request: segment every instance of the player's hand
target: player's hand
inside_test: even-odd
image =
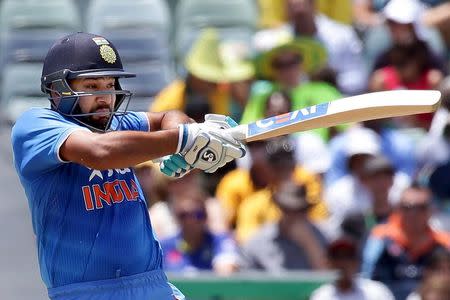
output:
[[[160,171],[166,175],[166,176],[178,178],[182,177],[188,173],[193,169],[193,167],[187,163],[183,157],[179,154],[174,154],[162,158],[162,162],[161,160],[159,164],[160,168]]]
[[[207,115],[204,123],[184,124],[180,126],[180,135],[179,152],[184,157],[185,161],[193,167],[203,170],[208,173],[214,172],[219,168],[237,158],[243,157],[246,153],[245,146],[240,142],[234,139],[225,129],[238,125],[232,119],[225,116],[217,115]]]

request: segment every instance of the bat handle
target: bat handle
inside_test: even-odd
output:
[[[243,124],[244,125],[239,125],[235,127],[226,130],[231,134],[230,135],[237,140],[241,141],[245,141],[247,137],[247,125]]]

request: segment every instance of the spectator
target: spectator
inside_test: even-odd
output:
[[[436,275],[429,277],[422,283],[419,291],[419,295],[418,300],[441,300],[450,299],[450,276],[440,275]]]
[[[310,204],[307,210],[308,216],[315,221],[322,221],[328,217],[328,212],[324,203],[321,198],[321,183],[318,177],[308,172],[300,166],[296,165],[294,156],[295,150],[295,144],[288,138],[281,137],[273,139],[268,141],[265,146],[265,153],[267,161],[266,172],[262,174],[267,180],[267,186],[251,195],[243,201],[239,208],[236,221],[236,237],[240,243],[247,241],[261,226],[268,222],[275,222],[279,220],[281,213],[278,206],[273,200],[274,192],[278,189],[280,184],[287,180],[292,180],[298,184],[306,186],[307,196],[306,200]]]
[[[163,266],[167,271],[176,272],[187,272],[197,270],[213,270],[218,274],[223,275],[227,275],[237,270],[238,255],[236,245],[230,236],[226,233],[214,233],[208,229],[207,222],[208,217],[203,194],[196,192],[184,192],[182,197],[177,198],[173,203],[173,212],[180,227],[179,232],[175,235],[166,239],[161,240],[161,245],[164,252],[164,261]]]
[[[255,48],[261,52],[256,58],[255,62],[258,73],[264,80],[257,81],[253,84],[249,100],[245,108],[241,121],[241,123],[249,123],[267,116],[265,109],[267,106],[267,101],[274,92],[281,92],[288,96],[291,101],[291,109],[300,109],[304,107],[341,98],[341,94],[333,85],[318,78],[314,81],[308,81],[308,77],[321,68],[326,62],[326,51],[320,43],[310,38],[295,38],[285,27],[277,29],[269,30],[258,32],[255,36]],[[325,140],[328,138],[327,129],[319,129],[315,131],[323,136]]]
[[[379,69],[373,73],[370,79],[369,88],[372,91],[377,91],[403,89],[419,89],[424,90],[437,88],[442,80],[444,75],[442,71],[431,66],[428,61],[430,54],[425,43],[419,40],[416,44],[405,46],[394,45],[389,51],[387,55],[389,61],[388,65]]]
[[[382,15],[385,20],[387,31],[383,35],[377,45],[377,38],[372,42],[368,40],[367,48],[373,46],[378,52],[373,56],[375,60],[373,70],[377,70],[392,64],[391,52],[390,48],[397,48],[422,47],[425,54],[425,64],[429,69],[438,70],[442,73],[446,74],[447,70],[445,62],[441,56],[445,53],[436,49],[437,47],[433,45],[433,41],[429,38],[434,36],[428,33],[420,24],[420,17],[423,12],[423,8],[417,0],[391,0],[382,11]],[[379,45],[383,45],[383,38],[386,39],[386,36],[391,39],[385,49],[380,49]],[[372,48],[367,50],[373,51]]]
[[[366,188],[362,185],[361,181],[363,174],[363,169],[367,160],[374,156],[379,155],[380,151],[379,140],[378,136],[373,132],[367,129],[359,128],[353,128],[345,133],[347,135],[344,151],[346,158],[346,162],[349,173],[326,187],[325,192],[325,198],[331,214],[329,230],[338,230],[343,220],[348,214],[359,213],[365,214],[370,210],[371,206],[369,193]],[[339,231],[331,235],[339,235]]]
[[[407,300],[420,300],[422,299],[421,295],[424,291],[424,286],[428,285],[429,278],[438,276],[450,278],[450,252],[443,250],[441,251],[436,251],[431,255],[427,261],[426,265],[423,272],[423,279],[421,284],[417,290],[408,296]],[[442,298],[447,299],[448,297]]]
[[[331,215],[328,229],[331,230],[330,234],[334,235],[339,234],[339,231],[333,233],[333,229],[338,231],[345,217],[360,214],[365,217],[371,214],[373,210],[373,199],[369,187],[373,189],[376,184],[372,181],[367,181],[367,172],[372,172],[372,170],[368,170],[370,160],[381,154],[380,140],[378,135],[370,129],[364,128],[352,128],[345,133],[345,141],[342,145],[342,150],[346,158],[345,160],[349,173],[338,179],[326,187],[325,192],[325,200],[329,208]],[[390,201],[395,201],[395,195],[409,183],[408,177],[404,174],[400,172],[396,172],[394,177],[392,186],[389,190]],[[368,185],[363,184],[364,182]]]
[[[367,71],[362,56],[362,45],[355,32],[351,26],[335,22],[331,19],[319,13],[316,9],[316,0],[287,0],[288,19],[290,24],[288,27],[296,36],[314,38],[321,42],[327,50],[329,66],[336,71],[337,75],[338,88],[345,94],[356,94],[365,90],[367,82]]]
[[[216,191],[216,196],[222,203],[222,205],[225,209],[230,228],[235,228],[237,212],[244,199],[250,198],[250,195],[259,190],[266,188],[269,183],[269,178],[265,175],[270,173],[268,158],[264,142],[253,142],[248,145],[249,152],[247,156],[241,159],[239,164],[239,168],[226,174],[220,182]],[[310,161],[305,161],[307,153],[313,151],[318,148],[316,144],[322,145],[323,141],[311,132],[307,137],[302,135],[298,137],[292,137],[293,140],[297,140],[298,147],[296,155],[298,158],[297,163],[302,160],[309,169],[308,171],[313,174],[320,171],[324,171],[328,163],[326,154],[323,150],[314,154]],[[269,96],[266,109],[266,117],[286,113],[290,111],[290,99],[288,94],[280,91],[277,91]]]
[[[445,232],[434,231],[428,224],[431,214],[431,192],[426,188],[413,185],[402,193],[398,208],[390,217],[387,223],[374,227],[364,249],[363,262],[363,271],[366,276],[385,283],[399,300],[405,299],[415,288],[421,279],[427,259],[433,252],[443,250],[448,251],[450,247],[450,235]]]
[[[368,159],[363,166],[361,181],[362,184],[367,190],[371,199],[371,210],[369,214],[366,214],[366,223],[367,229],[370,229],[377,224],[385,223],[392,211],[393,206],[391,202],[394,196],[390,195],[393,191],[392,187],[394,184],[395,173],[396,173],[394,168],[389,160],[382,156],[376,156]]]
[[[216,30],[210,28],[203,30],[199,37],[186,57],[185,64],[188,73],[185,80],[176,80],[157,95],[150,109],[152,111],[159,111],[171,109],[176,109],[185,110],[187,104],[194,102],[198,102],[206,105],[209,112],[227,115],[231,114],[231,102],[229,93],[224,87],[222,83],[247,80],[253,77],[253,67],[242,60],[231,59],[231,66],[225,65],[226,63],[230,63],[229,58],[226,53],[221,53],[221,44]]]
[[[242,250],[243,256],[243,267],[247,269],[255,269],[268,271],[272,273],[286,270],[303,269],[323,269],[326,267],[325,262],[325,239],[318,229],[308,220],[307,213],[309,205],[306,187],[303,185],[299,185],[288,179],[279,186],[274,195],[273,200],[279,208],[281,212],[281,216],[278,222],[270,223],[266,224],[251,237],[244,245]]]
[[[349,238],[341,237],[330,244],[327,251],[328,259],[331,268],[339,272],[336,280],[332,283],[323,285],[312,293],[310,300],[345,300],[349,299],[380,300],[394,300],[395,298],[386,286],[379,282],[368,279],[361,278],[356,276],[361,260],[357,242]]]
[[[152,218],[152,227],[159,238],[166,238],[170,236],[174,236],[179,230],[179,225],[177,222],[171,206],[181,198],[184,198],[191,194],[204,195],[204,202],[208,216],[207,221],[208,228],[211,232],[218,233],[225,232],[227,228],[223,209],[217,199],[207,196],[205,191],[201,173],[196,170],[194,170],[182,177],[175,180],[160,173],[158,169],[154,174],[152,178],[154,182],[152,194],[157,194],[159,197],[159,201],[150,206],[149,211]]]
[[[269,174],[268,160],[264,142],[253,142],[248,144],[248,148],[251,159],[251,163],[249,169],[241,167],[231,171],[226,174],[219,183],[216,190],[216,198],[220,201],[225,212],[228,228],[233,229],[236,227],[237,212],[245,199],[254,193],[264,188],[268,185],[268,179],[266,174]]]
[[[286,22],[287,16],[285,0],[279,0],[275,1],[271,0],[258,0],[260,11],[260,27],[265,28],[272,28],[280,26]],[[347,24],[351,24],[352,20],[351,0],[336,0],[332,1],[326,0],[318,0],[318,11],[339,22]]]
[[[405,174],[411,179],[416,173],[416,166],[415,145],[413,139],[394,126],[393,119],[381,119],[363,122],[363,131],[375,133],[375,138],[380,147],[381,154],[390,160],[396,170]],[[329,170],[326,175],[326,186],[330,185],[338,179],[348,174],[346,150],[352,136],[353,129],[349,129],[333,138],[329,143],[329,147],[331,156],[331,165]]]
[[[444,0],[421,0],[419,1],[409,2],[403,1],[402,9],[407,9],[413,5],[420,7],[423,11],[421,18],[421,22],[424,26],[431,27],[437,27],[441,33],[448,46],[449,46],[448,23],[450,19],[450,13],[449,4]],[[357,28],[362,31],[367,30],[368,28],[377,26],[383,24],[383,17],[381,12],[391,0],[354,0],[353,8],[354,22]],[[405,10],[396,12],[399,14],[403,14]]]

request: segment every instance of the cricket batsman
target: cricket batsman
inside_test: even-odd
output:
[[[113,44],[104,37],[86,33],[75,33],[59,39],[49,50],[44,61],[40,86],[50,99],[50,108],[31,108],[19,118],[12,130],[12,142],[15,167],[28,199],[37,244],[40,272],[51,299],[66,300],[142,299],[149,300],[165,300],[184,299],[182,293],[169,283],[162,269],[163,256],[160,245],[153,232],[141,187],[131,167],[144,161],[164,157],[159,168],[168,176],[180,177],[193,168],[214,172],[227,163],[246,154],[244,145],[230,136],[225,129],[237,124],[227,116],[207,115],[204,123],[195,123],[182,112],[170,111],[159,113],[127,112],[126,108],[132,93],[121,88],[119,79],[136,76],[123,70],[120,56]]]

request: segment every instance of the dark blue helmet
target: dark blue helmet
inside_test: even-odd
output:
[[[114,45],[104,37],[87,33],[80,32],[63,37],[55,42],[46,55],[44,62],[41,80],[41,88],[43,92],[49,94],[49,99],[54,109],[63,115],[72,117],[77,121],[82,123],[92,129],[104,131],[109,129],[114,116],[120,116],[126,113],[127,103],[123,103],[126,99],[128,102],[132,94],[131,92],[123,90],[120,86],[118,78],[136,77],[135,74],[124,71],[119,54]],[[115,78],[115,91],[108,91],[107,94],[115,94],[116,98],[114,108],[111,112],[107,123],[101,129],[86,122],[86,118],[96,114],[94,113],[82,113],[78,104],[82,96],[91,96],[97,94],[105,94],[105,92],[88,93],[77,91],[73,91],[69,84],[70,79],[83,78],[97,78],[100,77],[111,77]],[[124,110],[118,111],[122,104],[126,104]]]

